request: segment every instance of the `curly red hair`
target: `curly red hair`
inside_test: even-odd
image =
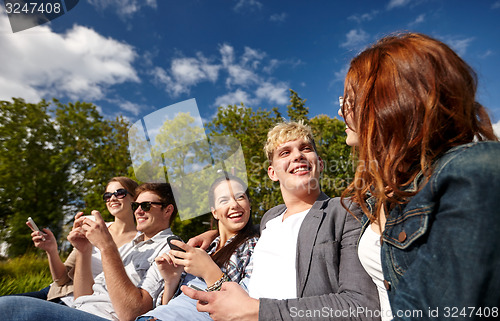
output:
[[[432,165],[435,160],[452,147],[476,140],[498,140],[494,133],[489,117],[484,107],[475,100],[477,85],[477,77],[473,69],[451,49],[445,44],[426,35],[415,33],[403,33],[384,37],[352,60],[345,81],[344,95],[343,114],[349,109],[353,116],[354,130],[359,135],[359,145],[354,152],[360,164],[353,181],[343,193],[343,197],[350,196],[362,206],[363,210],[372,221],[377,219],[377,215],[384,204],[391,208],[397,204],[404,204],[417,192],[404,192],[405,188],[422,172],[427,179],[432,172]],[[368,191],[377,199],[374,215],[370,214],[365,202]]]

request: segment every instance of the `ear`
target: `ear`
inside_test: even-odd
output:
[[[164,209],[164,214],[166,217],[170,217],[172,215],[174,208],[175,207],[171,204],[167,205]]]
[[[278,176],[277,178],[276,172],[273,166],[271,165],[269,165],[268,170],[267,172],[270,179],[274,181],[279,181]]]
[[[320,156],[318,154],[319,165],[320,169],[320,173],[323,172],[324,168],[324,162]]]
[[[211,207],[211,211],[213,216],[215,220],[219,220],[218,219],[215,208]]]

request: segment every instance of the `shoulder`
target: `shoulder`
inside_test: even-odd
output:
[[[498,181],[491,178],[500,176],[500,142],[486,141],[488,142],[475,142],[455,147],[447,152],[436,162],[434,170],[430,178],[430,184],[433,191],[440,186],[446,184],[450,181],[466,181],[471,184],[476,185],[485,185]]]
[[[461,145],[451,149],[440,158],[436,164],[436,167],[434,175],[438,175],[447,170],[456,169],[461,169],[462,172],[477,171],[475,172],[488,171],[500,171],[500,142],[488,141],[483,142],[477,142]]]
[[[329,199],[325,201],[324,208],[326,213],[330,214],[338,220],[347,220],[352,221],[350,220],[360,221],[363,214],[361,209],[359,205],[353,202],[352,202],[350,198],[341,199],[340,197],[335,197]]]

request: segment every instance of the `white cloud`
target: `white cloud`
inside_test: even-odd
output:
[[[283,64],[290,64],[294,66],[301,63],[296,61],[280,61],[276,59],[268,58],[266,53],[250,47],[244,47],[243,53],[238,54],[230,44],[221,44],[218,49],[219,58],[207,59],[201,52],[194,57],[173,58],[168,68],[156,67],[150,72],[155,82],[161,85],[173,97],[189,93],[192,87],[204,82],[223,83],[229,92],[216,98],[214,102],[215,106],[244,103],[249,104],[257,104],[262,101],[278,104],[285,104],[288,100],[288,86],[285,82],[272,80],[271,75],[275,68]]]
[[[409,26],[413,27],[424,22],[425,20],[425,14],[420,14],[415,20],[410,23],[409,22]]]
[[[102,10],[110,7],[115,9],[120,17],[124,18],[128,18],[140,10],[142,7],[147,6],[156,9],[157,5],[156,0],[87,0],[90,4],[97,8]]]
[[[351,29],[346,35],[346,41],[340,45],[341,47],[350,49],[357,48],[364,45],[368,41],[369,37],[368,33],[361,29]]]
[[[358,14],[352,15],[347,18],[348,20],[352,20],[357,22],[358,23],[369,21],[373,20],[378,14],[381,11],[376,10],[372,10],[370,13]]]
[[[500,121],[496,122],[498,123],[493,124],[493,129],[496,136],[500,139]]]
[[[0,15],[0,41],[2,48],[0,55],[0,99],[9,100],[13,97],[21,97],[30,102],[38,101],[42,98],[65,97],[75,100],[79,99],[87,101],[101,99],[105,96],[107,89],[111,86],[129,81],[140,82],[135,70],[132,65],[137,56],[133,47],[129,45],[110,38],[105,38],[93,30],[86,27],[76,25],[64,34],[59,34],[52,31],[49,26],[40,26],[18,33],[12,34],[8,21],[4,15]]]
[[[492,50],[488,49],[487,51],[482,54],[479,55],[479,58],[484,59],[495,54]]]
[[[271,15],[269,20],[273,22],[284,22],[286,19],[288,15],[287,14],[283,12],[284,13],[276,14]]]
[[[257,50],[253,49],[249,47],[245,47],[243,57],[242,55],[241,62],[243,66],[251,65],[252,68],[256,69],[259,65],[261,60],[265,58],[266,54]]]
[[[237,89],[236,91],[228,93],[222,96],[216,98],[214,105],[217,106],[223,106],[232,105],[236,104],[237,105],[241,105],[239,104],[244,102],[245,106],[250,106],[256,103],[257,103],[257,99],[251,98],[251,95],[244,91],[240,89]]]
[[[345,78],[349,68],[349,64],[347,64],[343,66],[342,69],[336,72],[334,72],[334,77],[333,82],[342,82],[343,85]],[[343,86],[341,89],[343,93]]]
[[[218,73],[221,66],[219,65],[211,64],[209,60],[199,53],[196,58],[179,58],[173,59],[168,72],[164,69],[160,67],[155,67],[151,72],[156,82],[165,85],[165,90],[171,95],[175,97],[181,94],[190,92],[190,88],[201,82],[206,81],[215,82],[218,77]]]
[[[461,56],[465,56],[468,47],[475,38],[473,37],[462,39],[458,39],[454,37],[449,37],[443,41],[446,43]]]
[[[401,7],[408,5],[410,2],[410,0],[390,0],[389,4],[387,5],[387,9],[390,10],[394,8]]]
[[[242,11],[245,9],[253,10],[256,9],[261,9],[263,5],[262,4],[262,3],[256,0],[237,0],[237,4],[235,5],[234,10],[238,12]]]
[[[136,116],[138,116],[139,113],[143,106],[140,105],[129,101],[123,100],[124,101],[119,101],[118,104],[119,105],[121,110],[123,110],[127,111]]]
[[[251,70],[239,65],[228,65],[227,69],[229,76],[226,80],[226,87],[230,88],[235,85],[244,86],[249,86],[258,82],[259,78],[257,74]]]
[[[265,82],[259,86],[259,87],[256,91],[256,96],[262,100],[266,100],[272,103],[280,104],[282,105],[287,103],[289,99],[288,94],[288,86],[284,83],[272,84],[274,83]]]
[[[491,7],[492,9],[496,9],[500,8],[500,1],[497,1],[493,3]]]

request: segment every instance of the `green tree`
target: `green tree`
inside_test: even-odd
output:
[[[128,151],[127,135],[129,123],[120,116],[114,120],[105,120],[92,103],[79,102],[63,104],[54,99],[55,108],[53,110],[63,148],[62,156],[70,162],[72,174],[70,178],[72,183],[69,190],[71,194],[71,202],[65,205],[70,207],[69,215],[73,216],[78,210],[82,210],[88,214],[93,210],[99,210],[107,221],[112,219],[103,202],[101,196],[109,179],[115,176],[127,176],[131,163]]]
[[[289,89],[290,93],[290,105],[287,106],[287,114],[291,121],[298,121],[302,120],[306,124],[310,123],[309,122],[308,116],[309,110],[305,105],[306,99],[303,99],[298,96],[298,93],[291,89]]]
[[[333,119],[326,115],[319,115],[310,119],[310,125],[312,129],[317,147],[318,153],[324,162],[324,170],[322,174],[321,183],[323,192],[332,197],[340,195],[353,178],[353,168],[351,156],[350,147],[346,145],[345,140],[346,136],[345,131],[345,123],[333,117]]]
[[[100,210],[107,220],[111,219],[101,198],[107,180],[113,176],[126,175],[130,164],[126,143],[128,123],[121,118],[112,121],[104,120],[93,104],[82,102],[63,104],[56,100],[51,104],[43,100],[37,104],[30,104],[21,99],[13,99],[13,102],[2,101],[0,121],[0,178],[2,182],[0,189],[0,219],[5,227],[0,237],[9,244],[9,256],[19,255],[33,248],[29,229],[24,225],[27,217],[32,216],[40,227],[49,226],[61,242],[63,228],[79,210]]]
[[[0,180],[2,184],[0,191],[0,218],[4,227],[1,238],[10,244],[9,255],[19,255],[25,253],[31,242],[30,231],[25,224],[27,218],[31,216],[40,227],[49,226],[56,235],[60,233],[65,210],[64,205],[69,203],[70,197],[68,192],[70,188],[69,179],[71,162],[61,154],[62,146],[57,132],[58,128],[48,114],[49,104],[44,100],[37,104],[26,103],[21,99],[14,99],[12,103],[5,101],[0,102],[1,106],[0,123]]]

